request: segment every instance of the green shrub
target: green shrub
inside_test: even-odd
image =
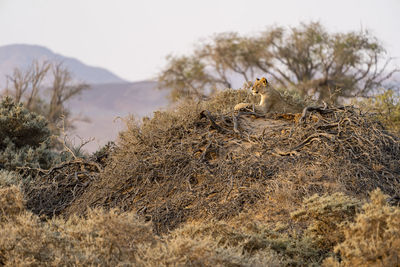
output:
[[[7,170],[15,170],[20,167],[49,168],[53,157],[53,154],[49,148],[50,136],[50,131],[46,119],[42,116],[36,114],[27,110],[21,103],[16,105],[10,97],[5,97],[0,103],[0,169],[3,168]]]

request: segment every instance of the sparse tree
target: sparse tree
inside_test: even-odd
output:
[[[65,107],[65,103],[73,97],[79,94],[84,90],[88,89],[89,85],[82,83],[74,83],[70,72],[60,63],[52,65],[52,69],[53,81],[52,86],[48,89],[51,95],[49,106],[47,113],[47,117],[50,122],[54,124],[62,117],[64,117],[65,128],[68,129],[72,127],[72,122],[73,121],[69,120],[70,113]]]
[[[274,26],[256,36],[243,37],[235,33],[224,33],[216,35],[209,41],[200,45],[191,56],[181,57],[169,57],[167,66],[159,75],[160,88],[166,87],[171,88],[175,99],[182,97],[204,95],[216,88],[231,87],[233,79],[241,79],[245,82],[254,80],[257,76],[266,75],[274,80],[274,84],[278,87],[296,89],[303,95],[312,95],[321,100],[330,99],[337,102],[340,97],[345,98],[368,95],[390,78],[397,69],[387,70],[392,58],[386,57],[386,51],[375,37],[366,31],[342,33],[330,33],[319,23],[312,22],[288,29],[281,27]],[[194,89],[186,84],[189,80],[195,82]],[[194,61],[199,68],[192,67]],[[331,95],[335,91],[337,95]]]
[[[172,89],[170,96],[171,100],[175,101],[181,98],[195,98],[200,99],[205,96],[205,88],[209,88],[213,83],[210,77],[206,74],[205,65],[194,57],[187,57],[183,56],[179,57],[168,56],[168,65],[164,71],[160,74],[159,78],[162,82],[163,86]]]
[[[51,66],[52,65],[48,62],[43,62],[42,64],[37,61],[35,61],[32,66],[32,68],[27,72],[30,72],[30,77],[29,81],[31,84],[30,88],[30,92],[25,101],[27,109],[30,110],[34,110],[34,105],[38,102],[40,86],[42,85],[42,82],[45,77]]]
[[[37,99],[39,90],[42,82],[48,71],[50,67],[49,63],[45,61],[41,63],[34,61],[29,69],[25,72],[20,69],[16,68],[14,71],[13,75],[7,75],[8,85],[11,84],[11,87],[7,86],[6,91],[7,94],[12,96],[17,103],[21,102],[25,102],[28,109],[32,109],[32,106],[36,99]],[[23,99],[24,96],[27,99]]]
[[[25,71],[19,69],[15,69],[13,75],[7,76],[8,84],[4,94],[12,97],[16,103],[21,103],[29,110],[44,116],[49,121],[49,127],[54,134],[58,134],[57,122],[62,118],[65,124],[65,128],[69,129],[73,127],[72,120],[70,117],[70,112],[65,107],[66,102],[83,91],[89,88],[88,84],[74,82],[70,72],[60,63],[55,63],[34,61],[32,65]]]

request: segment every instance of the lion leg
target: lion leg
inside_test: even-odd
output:
[[[263,110],[266,114],[267,113],[271,112],[275,103],[274,103],[271,101],[267,101],[263,106]]]
[[[249,103],[240,103],[236,105],[235,104],[234,110],[236,111],[244,109],[252,109],[253,104]]]

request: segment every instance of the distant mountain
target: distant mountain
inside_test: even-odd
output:
[[[90,84],[119,83],[125,83],[126,81],[106,69],[98,67],[89,66],[76,59],[70,57],[66,57],[55,53],[45,47],[36,45],[16,44],[12,45],[0,46],[0,88],[5,84],[6,76],[11,74],[15,68],[26,68],[31,65],[34,60],[42,61],[46,60],[58,62],[62,62],[73,75],[76,80],[83,81]]]
[[[143,81],[139,82],[120,84],[102,84],[92,85],[91,89],[85,91],[79,96],[69,102],[68,106],[75,116],[86,117],[90,119],[90,123],[79,121],[75,122],[76,129],[71,136],[76,136],[75,140],[78,145],[80,141],[79,138],[87,140],[93,137],[96,139],[84,147],[87,151],[94,152],[108,141],[114,141],[117,137],[119,132],[125,128],[123,119],[129,115],[133,115],[138,119],[144,116],[151,116],[153,112],[160,109],[168,106],[168,90],[158,90],[156,81]]]

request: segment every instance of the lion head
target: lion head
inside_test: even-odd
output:
[[[261,94],[265,92],[265,90],[269,84],[266,78],[264,77],[260,78],[262,79],[257,78],[253,85],[251,89],[253,95]]]

